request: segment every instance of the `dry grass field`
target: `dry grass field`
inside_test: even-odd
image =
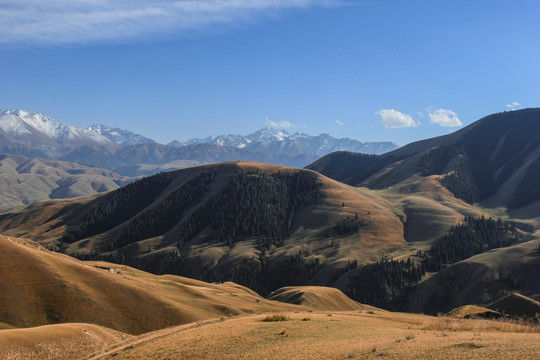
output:
[[[63,360],[76,359],[86,355],[101,351],[115,344],[132,338],[132,336],[113,330],[91,324],[75,323],[70,323],[66,324],[48,325],[39,327],[23,329],[0,330],[0,358],[7,360],[48,359]]]
[[[468,320],[453,318],[439,318],[417,315],[372,310],[351,312],[311,312],[287,313],[288,320],[282,321],[264,321],[268,316],[243,316],[226,320],[187,325],[155,332],[125,341],[89,358],[94,360],[101,359],[280,359],[458,359],[537,359],[540,352],[540,329],[524,326],[484,320]],[[276,318],[282,320],[282,315]]]
[[[435,317],[384,311],[354,302],[338,290],[314,286],[285,288],[275,292],[272,297],[280,302],[262,298],[251,290],[233,283],[213,284],[170,275],[157,276],[131,268],[103,262],[82,262],[64,255],[48,251],[32,241],[0,236],[0,273],[1,277],[0,300],[0,359],[243,359],[338,359],[342,358],[439,359],[483,358],[502,359],[537,359],[540,352],[540,327],[521,323],[458,318],[463,314],[452,317]]]
[[[28,327],[69,322],[93,323],[130,334],[139,334],[172,326],[225,316],[260,313],[272,311],[291,311],[305,309],[304,307],[267,300],[248,289],[233,283],[213,284],[171,275],[157,276],[128,267],[102,262],[83,262],[62,254],[52,252],[31,241],[0,236],[0,311],[0,322],[14,327]]]

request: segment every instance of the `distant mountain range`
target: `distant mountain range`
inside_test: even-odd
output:
[[[105,125],[91,125],[87,130],[103,136],[109,140],[117,144],[122,145],[152,144],[157,142],[153,140],[138,134],[136,134],[127,130],[123,130],[119,128],[112,128]]]
[[[323,156],[332,152],[343,150],[368,154],[381,154],[395,149],[399,146],[392,142],[361,142],[347,138],[338,139],[326,134],[322,134],[317,136],[313,136],[298,132],[291,134],[284,130],[278,130],[268,127],[249,135],[244,136],[240,135],[226,135],[212,136],[202,139],[193,139],[185,142],[173,141],[167,145],[176,147],[200,144],[210,144],[254,151],[261,151],[279,154],[298,155],[303,153],[312,155]]]
[[[397,145],[390,142],[363,143],[349,139],[337,139],[325,134],[314,136],[298,133],[291,135],[285,131],[266,128],[247,136],[237,135],[211,136],[205,139],[194,139],[183,143],[176,141],[164,146],[145,136],[117,128],[112,128],[105,125],[93,125],[85,129],[64,124],[46,115],[19,110],[0,110],[0,153],[24,156],[30,158],[40,158],[67,161],[114,171],[124,176],[137,176],[150,174],[165,169],[170,170],[192,165],[233,160],[245,160],[263,162],[296,167],[302,167],[333,151],[342,150],[375,154],[379,154],[395,149]]]
[[[54,142],[65,145],[74,143],[90,145],[109,146],[114,147],[118,145],[122,146],[131,145],[155,143],[155,141],[138,134],[117,128],[112,128],[105,125],[93,125],[85,129],[79,128],[61,123],[55,119],[40,113],[33,113],[22,110],[0,110],[0,132],[5,136],[11,138],[16,142],[27,143],[34,141],[36,146],[42,145],[41,143],[51,144]]]

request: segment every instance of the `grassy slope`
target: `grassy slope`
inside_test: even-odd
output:
[[[289,321],[263,322],[264,316],[250,316],[167,329],[124,342],[90,359],[106,359],[113,355],[115,359],[181,359],[185,358],[240,359],[331,359],[360,358],[425,359],[470,358],[517,359],[534,358],[540,351],[540,329],[483,320],[467,320],[451,318],[434,318],[427,316],[376,311],[329,313],[288,313]]]
[[[32,242],[0,236],[0,304],[0,322],[19,327],[26,327],[65,322],[77,322],[94,323],[128,333],[137,334],[175,325],[222,316],[295,309],[300,307],[267,300],[245,288],[232,283],[212,284],[175,276],[156,276],[127,267],[120,267],[114,264],[95,262],[85,263],[61,254],[53,253]]]
[[[267,297],[268,299],[282,302],[306,306],[319,311],[329,311],[360,310],[373,309],[371,306],[364,305],[352,300],[339,290],[334,288],[314,286],[297,286],[295,287],[286,287],[276,290]]]
[[[491,250],[454,264],[420,283],[410,294],[409,309],[414,312],[434,313],[439,311],[446,312],[456,307],[469,304],[482,304],[486,305],[501,297],[506,292],[522,292],[528,295],[540,294],[540,283],[537,278],[540,264],[540,254],[538,254],[538,248],[540,241],[536,236],[531,236],[523,242],[510,247]],[[499,272],[504,276],[512,275],[513,284],[499,280]]]
[[[68,360],[78,358],[100,352],[115,344],[132,338],[132,336],[100,326],[90,324],[76,323],[49,325],[39,327],[24,329],[0,330],[0,358],[5,359],[41,359]]]
[[[461,318],[467,318],[471,317],[476,318],[494,318],[503,317],[503,314],[487,308],[479,306],[473,305],[465,305],[452,310],[448,314],[449,316]]]

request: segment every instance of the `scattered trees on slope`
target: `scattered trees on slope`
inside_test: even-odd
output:
[[[425,272],[425,268],[423,264],[417,264],[409,258],[407,261],[382,260],[374,264],[367,265],[357,270],[351,277],[345,293],[350,297],[357,301],[379,307],[391,309],[399,309],[403,304],[405,294],[420,281]]]
[[[351,273],[346,294],[357,301],[384,308],[395,310],[402,309],[406,301],[406,295],[422,278],[426,271],[438,272],[448,265],[465,259],[491,249],[508,246],[515,242],[518,237],[517,231],[514,225],[490,218],[468,216],[463,223],[453,227],[440,239],[431,245],[431,249],[426,252],[418,251],[417,256],[424,259],[419,265],[409,259],[405,261],[382,261],[362,267]],[[347,270],[354,270],[354,267],[349,264]],[[508,281],[508,275],[500,280]]]
[[[463,223],[452,227],[444,237],[433,243],[427,254],[424,254],[426,267],[428,271],[439,271],[445,266],[465,259],[480,253],[496,248],[508,246],[515,242],[517,235],[514,225],[502,222],[501,219],[496,220],[491,218],[478,218],[467,216]],[[505,234],[511,234],[516,237],[505,236]]]

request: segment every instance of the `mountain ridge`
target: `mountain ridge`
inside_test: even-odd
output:
[[[347,138],[335,138],[325,133],[315,136],[310,135],[300,132],[291,134],[284,130],[278,130],[270,127],[266,127],[248,135],[238,135],[234,134],[226,135],[213,135],[203,139],[193,139],[183,142],[175,140],[167,145],[178,147],[187,145],[204,144],[233,147],[240,149],[264,151],[270,151],[278,153],[298,154],[305,153],[322,156],[332,152],[346,149],[350,151],[360,152],[370,154],[381,154],[395,149],[399,146],[392,142],[361,142]],[[287,149],[293,149],[293,151],[287,151]]]
[[[540,177],[540,108],[531,108],[488,115],[462,129],[450,134],[416,142],[382,155],[367,156],[345,152],[329,154],[306,167],[348,184],[378,189],[394,186],[416,174],[427,175],[440,175],[444,185],[458,197],[470,203],[482,201],[489,203],[490,207],[504,206],[516,209],[540,198],[540,192],[534,181]],[[507,195],[502,196],[501,191]]]
[[[22,155],[26,157],[50,159],[79,163],[84,165],[103,168],[128,176],[148,175],[163,169],[176,169],[188,165],[237,160],[264,162],[296,167],[302,167],[314,161],[322,155],[337,148],[373,152],[382,152],[395,148],[395,144],[389,142],[373,143],[362,143],[349,139],[335,139],[326,134],[314,137],[299,133],[291,135],[285,131],[265,128],[247,136],[236,135],[224,136],[211,136],[205,139],[196,139],[183,143],[176,141],[164,145],[142,135],[105,125],[93,125],[85,129],[64,124],[46,115],[19,110],[0,110],[0,153]]]

